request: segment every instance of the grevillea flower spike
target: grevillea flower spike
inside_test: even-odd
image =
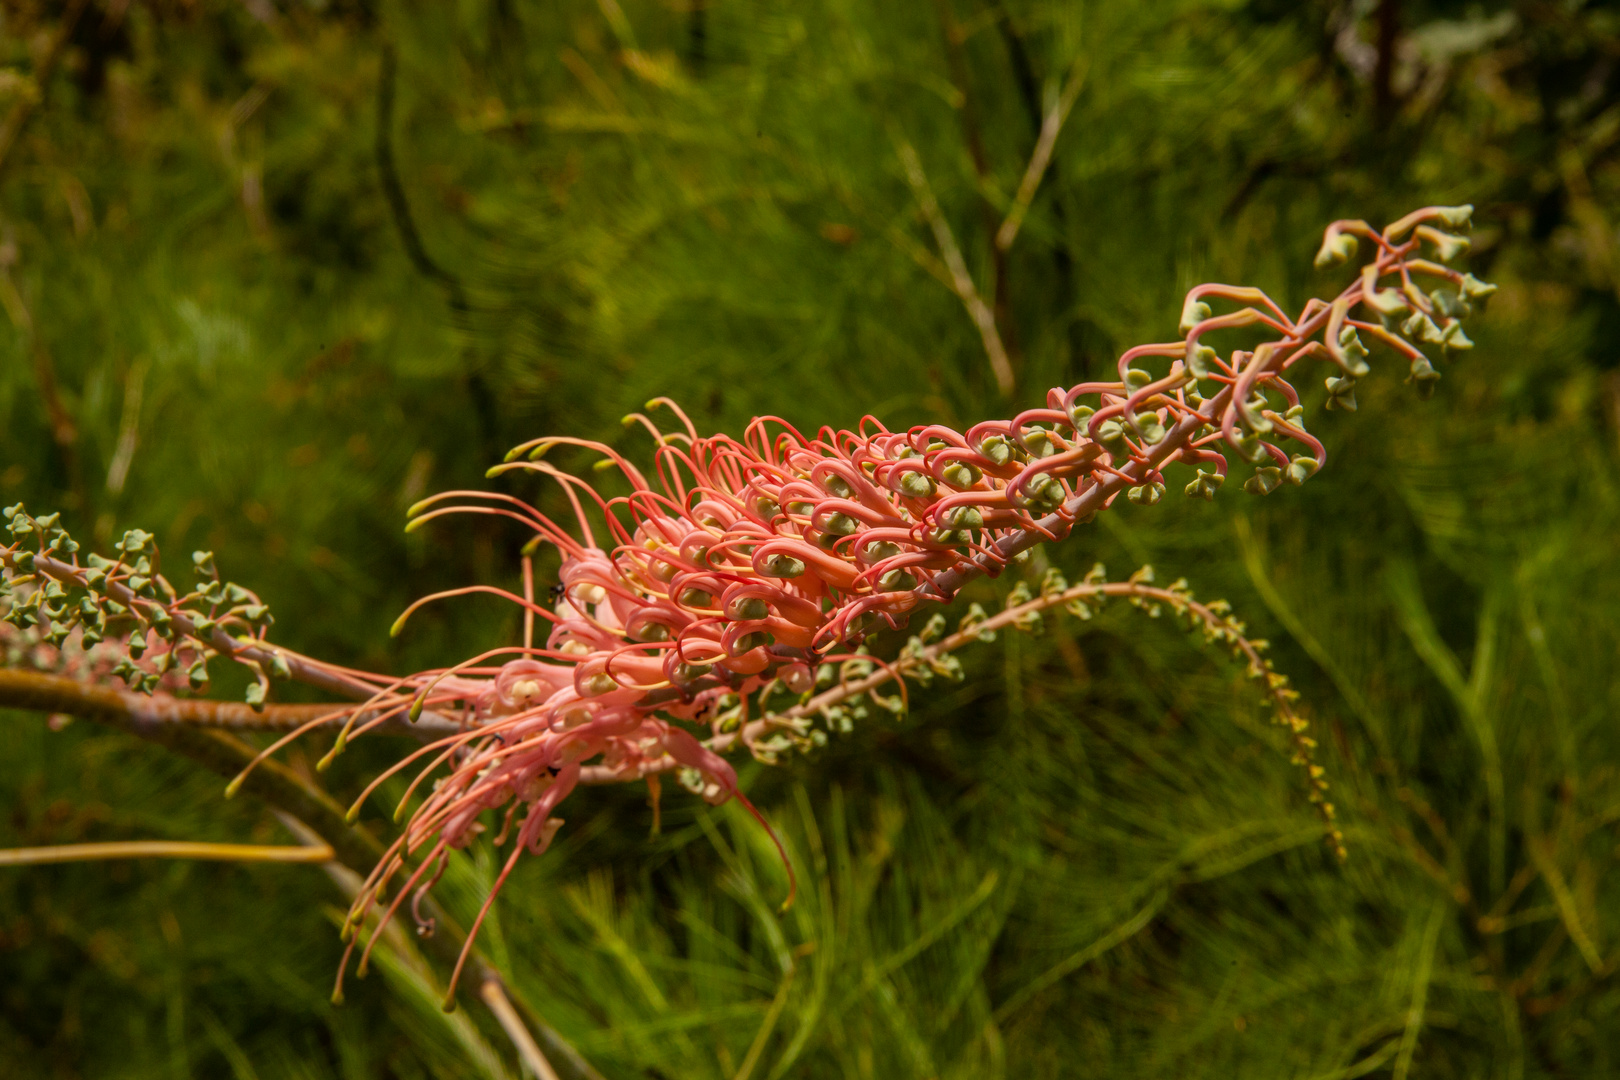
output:
[[[1170,464],[1193,468],[1185,494],[1210,500],[1228,477],[1228,452],[1254,468],[1241,487],[1259,496],[1308,480],[1326,463],[1324,446],[1306,430],[1300,394],[1288,379],[1306,359],[1328,362],[1327,408],[1356,409],[1355,386],[1370,370],[1364,336],[1394,349],[1409,365],[1408,381],[1426,398],[1440,376],[1423,345],[1447,354],[1472,348],[1460,321],[1495,288],[1443,264],[1466,251],[1470,207],[1426,207],[1379,231],[1361,221],[1338,221],[1327,228],[1317,266],[1345,263],[1365,240],[1373,258],[1332,302],[1313,299],[1294,317],[1259,289],[1206,283],[1187,294],[1178,341],[1133,347],[1118,360],[1118,379],[1049,390],[1044,406],[958,431],[936,424],[893,433],[869,416],[853,431],[819,430],[813,438],[774,418],[754,419],[740,439],[700,435],[674,401],[655,399],[678,423],[668,432],[641,412],[624,418],[653,438],[653,483],[612,445],[556,436],[520,445],[491,474],[531,471],[559,483],[574,512],[570,529],[510,495],[452,491],[413,506],[408,530],[456,512],[504,516],[532,532],[524,557],[524,596],[483,584],[423,598],[402,614],[395,633],[424,602],[476,592],[502,595],[525,612],[524,642],[444,669],[395,680],[338,669],[274,650],[294,676],[367,698],[349,713],[337,743],[403,716],[444,734],[402,759],[365,789],[353,812],[390,776],[418,769],[395,813],[405,827],[359,892],[344,929],[352,953],[370,914],[382,907],[371,942],[409,894],[415,910],[457,849],[485,829],[486,812],[501,812],[495,843],[512,847],[466,941],[462,965],[489,906],[523,853],[543,853],[561,824],[554,812],[579,783],[649,780],[671,770],[713,803],[736,798],[762,823],[720,751],[741,742],[769,761],[775,752],[749,736],[771,731],[764,697],[780,686],[804,703],[832,667],[879,662],[854,652],[876,628],[901,628],[918,609],[951,599],[972,577],[994,574],[1038,543],[1060,539],[1121,497],[1149,506],[1163,498]],[[1293,694],[1244,640],[1241,649],[1273,696],[1336,852],[1344,849],[1303,722],[1288,706]],[[596,452],[630,487],[612,499],[541,459],[560,444]],[[1240,640],[1241,628],[1177,589],[1155,591],[1135,582],[1128,586],[1092,585],[1090,595],[1158,596],[1205,621],[1208,634]],[[549,543],[562,559],[551,605],[535,601],[530,555]],[[1266,337],[1250,350],[1218,347],[1230,329]],[[1426,243],[1440,261],[1420,257]]]

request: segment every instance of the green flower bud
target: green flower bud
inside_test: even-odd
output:
[[[698,609],[708,609],[714,607],[714,597],[710,592],[693,587],[689,587],[682,590],[677,602],[684,607]]]
[[[892,592],[909,591],[917,587],[917,580],[909,571],[899,569],[889,571],[879,578],[878,586],[881,591]]]
[[[1301,485],[1320,468],[1321,462],[1314,458],[1303,455],[1295,455],[1286,471],[1285,478],[1290,484]]]
[[[768,617],[770,613],[769,607],[763,598],[749,596],[736,599],[729,605],[728,616],[732,619],[738,621],[748,621],[764,619]]]
[[[846,536],[854,534],[857,529],[857,522],[848,515],[841,513],[834,513],[825,520],[825,532],[835,536]]]
[[[970,489],[979,482],[982,477],[980,470],[968,463],[959,461],[952,461],[941,471],[946,482],[956,489]]]
[[[787,510],[790,515],[803,516],[809,516],[813,514],[815,507],[813,503],[802,501],[792,501],[787,504]]]
[[[631,632],[632,639],[638,642],[663,642],[671,639],[671,631],[665,624],[654,621],[646,620],[635,626]]]
[[[1401,326],[1401,332],[1406,338],[1433,344],[1441,344],[1444,340],[1442,332],[1427,315],[1421,312],[1415,312]]]
[[[1471,216],[1475,207],[1471,204],[1464,204],[1458,206],[1437,208],[1441,222],[1451,228],[1471,228]]]
[[[1427,358],[1420,357],[1412,361],[1408,381],[1414,384],[1421,399],[1428,400],[1433,394],[1441,375]]]
[[[1243,489],[1251,494],[1268,495],[1277,489],[1281,485],[1282,470],[1274,466],[1257,468],[1254,476],[1244,483]]]
[[[1407,313],[1410,309],[1402,293],[1398,290],[1391,288],[1377,290],[1364,297],[1364,302],[1383,318],[1395,318]]]
[[[1464,275],[1460,287],[1463,296],[1470,300],[1482,300],[1489,297],[1498,290],[1498,286],[1483,281],[1469,273]]]
[[[692,682],[709,674],[712,669],[712,665],[704,664],[693,664],[682,662],[675,665],[674,676],[677,681],[684,682]]]
[[[1325,237],[1323,243],[1314,260],[1315,268],[1322,269],[1343,264],[1355,255],[1359,247],[1357,238],[1352,234],[1330,230]]]
[[[597,673],[583,680],[580,686],[581,693],[587,697],[599,696],[619,688],[619,684],[605,673]]]
[[[1122,441],[1125,434],[1125,427],[1117,420],[1110,419],[1102,423],[1097,430],[1098,440],[1116,452],[1121,452],[1123,448],[1115,445]]]
[[[1471,248],[1471,241],[1467,238],[1436,232],[1429,234],[1428,239],[1435,249],[1438,257],[1442,262],[1448,262],[1459,256],[1468,252]]]
[[[1165,488],[1162,483],[1154,482],[1149,484],[1131,487],[1127,493],[1128,500],[1139,505],[1154,505],[1162,498]]]
[[[823,481],[823,487],[829,493],[838,498],[849,498],[852,494],[852,489],[844,479],[836,474],[829,473]]]
[[[1132,368],[1125,372],[1123,380],[1125,387],[1132,392],[1154,381],[1152,375],[1148,372]]]
[[[753,649],[773,644],[775,639],[771,634],[763,631],[756,631],[740,636],[732,643],[730,655],[735,656],[740,656]]]
[[[1214,348],[1201,344],[1185,357],[1185,365],[1188,372],[1198,379],[1208,379],[1211,374],[1211,365],[1219,356]]]
[[[1132,421],[1133,426],[1139,435],[1144,444],[1153,445],[1163,440],[1166,434],[1166,430],[1156,414],[1144,412],[1136,415]]]
[[[902,494],[915,498],[927,498],[933,496],[937,490],[937,485],[932,477],[921,471],[912,470],[899,474],[898,489]]]
[[[1443,348],[1452,351],[1465,351],[1473,348],[1474,344],[1464,331],[1461,322],[1452,322],[1447,325],[1443,331],[1444,337]]]
[[[1214,493],[1224,482],[1224,476],[1218,473],[1204,470],[1200,468],[1197,472],[1196,478],[1183,489],[1187,497],[1202,498],[1208,501],[1213,501]]]
[[[983,524],[982,514],[978,508],[973,506],[958,506],[944,512],[940,519],[945,526],[953,530],[966,530],[982,528]]]
[[[196,690],[201,688],[208,682],[209,678],[205,659],[198,659],[188,668],[187,675],[188,683],[191,689]]]
[[[138,630],[129,637],[127,648],[129,655],[135,659],[139,660],[147,648],[147,642],[146,633],[142,630]]]
[[[1095,409],[1088,406],[1076,403],[1069,411],[1069,416],[1072,426],[1077,430],[1083,430],[1089,420],[1095,413]]]
[[[770,497],[761,495],[754,500],[754,507],[757,515],[764,520],[769,521],[780,513],[778,501]]]
[[[1036,509],[1049,512],[1058,508],[1062,503],[1066,495],[1065,489],[1060,481],[1044,473],[1036,473],[1025,487],[1029,504]]]
[[[979,453],[998,466],[1006,465],[1012,458],[1012,447],[1005,438],[999,435],[991,435],[984,439],[978,447]]]
[[[1329,411],[1336,408],[1351,412],[1357,411],[1357,404],[1354,394],[1355,378],[1347,376],[1342,377],[1328,377],[1325,381],[1325,385],[1330,395],[1326,404]]]
[[[1185,301],[1179,327],[1181,335],[1186,335],[1200,323],[1211,317],[1212,311],[1209,305],[1189,295]]]
[[[805,573],[805,564],[799,559],[783,554],[773,554],[764,561],[762,568],[764,576],[775,578],[797,578]]]
[[[1037,429],[1024,436],[1024,442],[1030,455],[1037,460],[1051,456],[1057,452],[1057,447],[1049,433],[1043,429]]]

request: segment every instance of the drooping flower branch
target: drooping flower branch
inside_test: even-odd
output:
[[[260,669],[250,702],[262,705],[270,673],[291,675],[363,702],[345,709],[334,755],[355,735],[430,714],[442,735],[404,757],[363,791],[351,814],[389,778],[416,770],[395,813],[405,826],[358,894],[344,930],[352,951],[373,912],[384,927],[409,895],[415,909],[458,849],[486,829],[486,812],[501,812],[495,842],[512,848],[468,937],[468,949],[492,901],[524,852],[543,853],[561,823],[553,814],[579,783],[639,780],[676,768],[712,802],[737,797],[755,816],[722,752],[741,743],[767,759],[785,746],[765,738],[766,728],[791,731],[804,710],[840,707],[815,689],[830,664],[885,664],[855,651],[874,629],[903,627],[920,608],[952,598],[972,577],[996,574],[1039,542],[1060,539],[1121,497],[1149,506],[1163,498],[1168,465],[1192,467],[1186,495],[1210,499],[1228,476],[1227,450],[1255,468],[1242,487],[1260,496],[1309,479],[1325,464],[1325,449],[1304,427],[1302,398],[1287,377],[1307,358],[1329,361],[1328,408],[1355,409],[1355,383],[1369,372],[1364,334],[1407,360],[1410,381],[1427,397],[1439,375],[1421,345],[1452,353],[1472,347],[1459,321],[1495,288],[1442,264],[1468,247],[1447,229],[1467,226],[1470,207],[1427,207],[1378,232],[1359,220],[1329,226],[1317,263],[1345,262],[1364,239],[1374,251],[1354,282],[1330,302],[1312,299],[1293,317],[1259,289],[1207,284],[1188,293],[1178,341],[1131,348],[1118,361],[1119,379],[1050,390],[1044,406],[958,431],[936,424],[893,433],[868,416],[854,432],[823,428],[811,438],[776,418],[755,419],[740,438],[701,436],[673,401],[657,399],[680,423],[669,433],[641,412],[625,418],[654,437],[652,480],[612,445],[558,436],[522,444],[491,475],[527,470],[558,483],[574,511],[568,527],[509,494],[451,491],[412,507],[410,530],[456,512],[508,517],[528,531],[522,595],[483,583],[423,598],[401,615],[395,633],[422,603],[478,592],[504,596],[524,611],[524,641],[445,668],[396,679],[341,669],[269,646],[248,610],[257,600],[218,583],[184,596],[125,558],[157,558],[142,536],[115,566],[84,568],[19,507],[11,512],[16,543],[0,552],[8,572],[46,583],[13,605],[57,617],[63,600],[40,593],[93,588],[139,622]],[[1077,602],[1110,594],[1167,604],[1237,649],[1267,686],[1337,851],[1343,847],[1291,693],[1224,612],[1141,580],[1058,589],[1013,605],[1012,621],[1034,617],[1052,594]],[[596,452],[630,490],[611,497],[542,459],[558,445]],[[923,634],[884,674],[915,677],[941,664],[970,627],[935,645]],[[535,601],[531,554],[548,544],[561,556],[553,604]],[[782,714],[748,704],[778,687],[805,699]],[[1253,348],[1215,348],[1228,330],[1265,339]],[[1442,262],[1419,257],[1427,243]]]

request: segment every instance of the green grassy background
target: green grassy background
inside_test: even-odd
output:
[[[1143,563],[1233,603],[1301,691],[1334,783],[1351,855],[1338,867],[1240,669],[1126,605],[969,650],[967,682],[919,689],[905,720],[869,719],[813,757],[743,774],[792,849],[804,889],[791,912],[774,912],[786,883],[763,836],[737,812],[667,795],[659,836],[643,790],[581,792],[554,851],[521,867],[501,897],[486,945],[517,995],[608,1077],[1207,1077],[1588,1077],[1620,1074],[1620,912],[1616,454],[1620,452],[1620,10],[1607,3],[938,0],[893,4],[703,0],[405,3],[13,0],[0,7],[0,107],[28,121],[0,165],[0,499],[60,509],[82,540],[144,526],[173,554],[204,547],[272,604],[285,645],[392,672],[462,657],[516,632],[512,613],[480,599],[431,609],[394,641],[386,628],[414,595],[473,580],[514,581],[517,535],[475,523],[402,534],[404,507],[438,488],[475,486],[508,445],[546,432],[607,439],[645,456],[617,419],[655,393],[679,398],[703,428],[735,433],[757,412],[808,425],[971,423],[1108,368],[1122,349],[1172,332],[1184,289],[1205,279],[1264,286],[1289,306],[1339,287],[1310,264],[1324,222],[1345,214],[1383,222],[1424,203],[1477,203],[1474,270],[1502,287],[1433,401],[1418,403],[1387,356],[1354,415],[1320,413],[1320,384],[1300,380],[1332,460],[1304,489],[1115,510],[1045,555],[1075,579],[1099,559],[1118,577]],[[318,868],[141,862],[0,871],[0,1072],[23,1077],[516,1077],[511,1051],[481,1011],[438,1012],[439,971],[403,955],[330,1007],[341,896]],[[218,778],[119,733],[12,713],[0,718],[0,847],[139,837],[288,842],[265,806],[221,800]],[[964,308],[929,269],[934,244],[896,154],[913,145],[1014,356],[1017,393],[1002,401]],[[989,239],[1015,192],[1048,99],[1079,64],[1085,82],[1018,244],[999,262]],[[492,876],[488,852],[472,851],[440,891],[465,919]],[[322,782],[351,795],[392,748],[358,746]],[[82,9],[47,79],[35,79],[67,15]],[[1010,578],[963,597],[995,605]]]

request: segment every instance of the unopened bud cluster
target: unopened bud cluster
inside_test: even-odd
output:
[[[161,557],[153,535],[137,528],[126,532],[114,547],[114,558],[85,552],[60,524],[60,514],[32,517],[21,503],[3,509],[6,543],[0,543],[0,604],[15,647],[22,649],[33,643],[32,665],[100,683],[116,677],[137,693],[201,691],[208,685],[208,661],[226,651],[217,630],[225,630],[224,641],[258,641],[274,620],[267,608],[249,589],[220,580],[211,552],[195,552],[192,565],[199,585],[182,595],[161,572]],[[260,677],[247,691],[248,703],[262,706],[269,674],[283,674],[273,663],[254,666]]]

